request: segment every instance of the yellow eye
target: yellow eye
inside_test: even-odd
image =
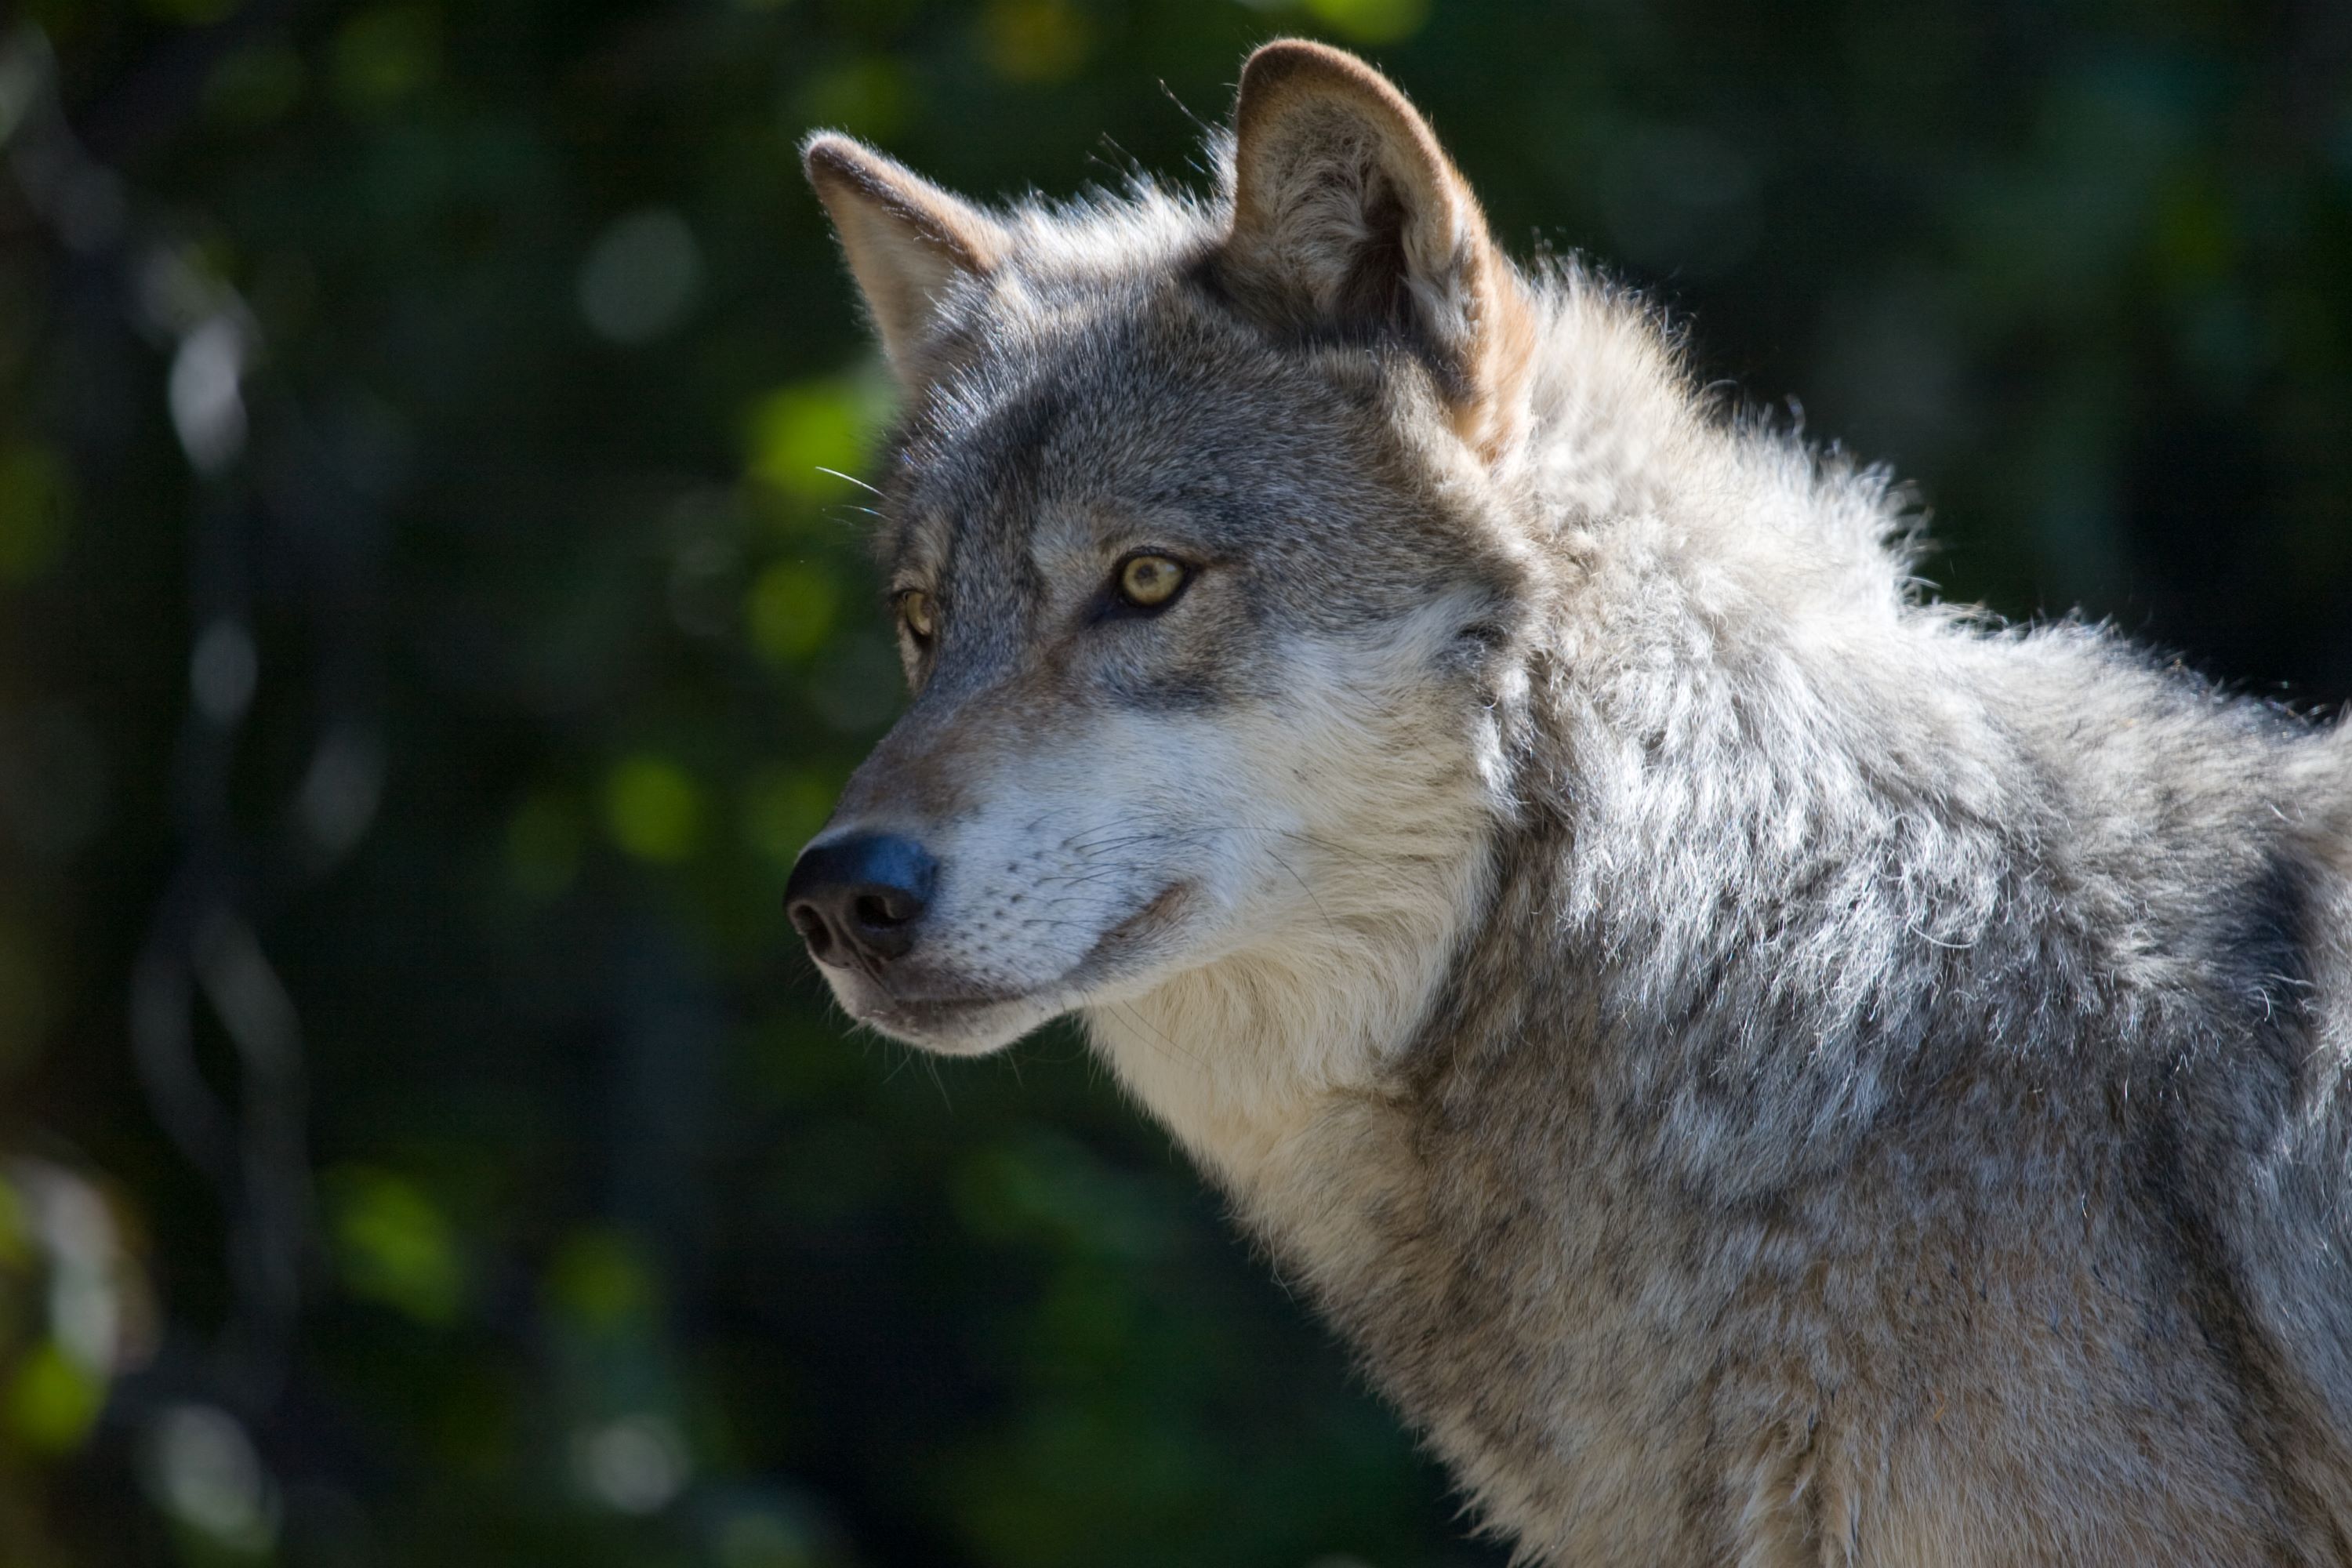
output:
[[[1185,566],[1168,556],[1146,553],[1131,557],[1121,564],[1117,576],[1118,590],[1129,605],[1150,609],[1169,604],[1183,585],[1189,574]]]
[[[899,614],[908,629],[918,640],[928,641],[934,636],[937,625],[936,605],[929,594],[919,589],[904,591],[898,597]]]

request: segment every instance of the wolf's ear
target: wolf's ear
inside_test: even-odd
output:
[[[959,278],[987,275],[1003,261],[1008,244],[1003,229],[986,215],[851,137],[821,132],[804,142],[802,157],[807,176],[832,220],[893,366],[904,383],[919,381],[919,363],[942,297]]]
[[[1515,429],[1534,332],[1522,289],[1493,239],[1477,203],[1423,119],[1386,79],[1353,56],[1317,43],[1289,38],[1260,47],[1244,64],[1234,116],[1234,222],[1215,263],[1220,279],[1236,300],[1279,329],[1318,336],[1400,335],[1423,353],[1438,374],[1462,436],[1489,458],[1498,454]]]

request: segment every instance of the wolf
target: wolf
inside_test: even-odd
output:
[[[1704,395],[1654,310],[1572,258],[1515,264],[1425,120],[1373,68],[1326,46],[1281,40],[1248,58],[1208,194],[1160,188],[976,206],[841,134],[811,136],[803,159],[906,397],[881,462],[878,545],[912,698],[791,874],[787,913],[852,1017],[929,1051],[976,1057],[1073,1013],[1120,1084],[1171,1133],[1457,1478],[1485,1524],[1532,1564],[2352,1563],[2352,744],[2344,731],[2227,695],[2080,620],[2018,627],[1935,601],[1915,574],[1916,519],[1891,479]]]

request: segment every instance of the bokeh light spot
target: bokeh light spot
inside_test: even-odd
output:
[[[884,416],[884,406],[867,387],[852,379],[801,384],[772,392],[754,405],[749,419],[750,471],[756,479],[788,495],[809,500],[837,497],[851,486],[834,473],[852,473],[860,466]]]
[[[150,1434],[150,1486],[166,1513],[222,1546],[248,1556],[268,1552],[277,1538],[278,1508],[273,1486],[241,1424],[224,1411],[208,1405],[183,1405],[163,1412]]]
[[[583,264],[576,286],[577,304],[592,330],[612,342],[632,346],[651,342],[670,331],[686,318],[698,291],[702,272],[701,248],[682,216],[663,206],[631,212],[609,225],[592,246]]]
[[[8,1426],[28,1447],[44,1453],[64,1453],[78,1448],[103,1406],[106,1390],[103,1378],[68,1355],[55,1340],[44,1340],[25,1357],[10,1381],[6,1401]]]
[[[981,32],[983,58],[999,75],[1013,81],[1043,82],[1066,79],[1085,64],[1092,41],[1092,29],[1087,18],[1065,0],[994,0],[982,16]]]
[[[424,1190],[409,1179],[389,1171],[352,1167],[335,1172],[325,1184],[331,1210],[331,1229],[340,1277],[352,1295],[392,1308],[422,1323],[437,1327],[454,1321],[464,1299],[465,1272],[455,1231]]]
[[[606,1230],[583,1229],[566,1237],[550,1267],[549,1286],[553,1303],[564,1315],[584,1328],[608,1331],[644,1318],[653,1308],[656,1290],[646,1261],[626,1237]]]
[[[363,118],[381,114],[413,96],[438,73],[439,35],[436,15],[424,6],[393,5],[364,12],[344,23],[333,43],[332,79],[336,98],[348,112]]]
[[[26,1208],[26,1201],[15,1183],[0,1176],[0,1269],[22,1269],[33,1261],[35,1249],[31,1218]]]
[[[834,626],[839,594],[831,577],[819,568],[799,563],[780,563],[764,569],[752,583],[746,598],[746,626],[753,647],[771,663],[787,666],[800,664],[823,647]]]
[[[857,58],[818,71],[808,80],[786,119],[794,138],[813,124],[839,129],[871,141],[888,142],[903,132],[912,118],[918,98],[903,67],[894,59],[878,56]]]
[[[608,828],[615,844],[634,857],[656,863],[675,863],[688,858],[698,845],[702,816],[701,792],[691,777],[676,763],[652,755],[637,755],[621,761],[608,776],[605,798]]]
[[[714,1550],[720,1568],[811,1568],[817,1560],[806,1530],[772,1513],[745,1511],[733,1514],[719,1528]]]
[[[678,1497],[690,1475],[690,1456],[675,1423],[657,1414],[637,1414],[620,1418],[579,1434],[574,1440],[574,1470],[586,1491],[618,1512],[642,1515],[655,1513]]]
[[[1369,44],[1397,42],[1417,32],[1430,17],[1430,0],[1307,0],[1311,15],[1352,41]]]

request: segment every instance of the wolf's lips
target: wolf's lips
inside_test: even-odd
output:
[[[1190,895],[1190,887],[1181,881],[1169,884],[1129,918],[1106,931],[1077,967],[1080,972],[1128,947],[1143,937],[1154,934],[1175,922]]]
[[[855,1000],[844,994],[844,1004],[860,1022],[929,1047],[952,1049],[973,1039],[1002,1043],[1086,1002],[1090,993],[1121,979],[1150,942],[1176,924],[1191,891],[1187,883],[1171,883],[1099,938],[1082,959],[1054,980],[1024,991],[960,987],[950,979],[913,994],[888,992],[868,981],[871,991]]]

